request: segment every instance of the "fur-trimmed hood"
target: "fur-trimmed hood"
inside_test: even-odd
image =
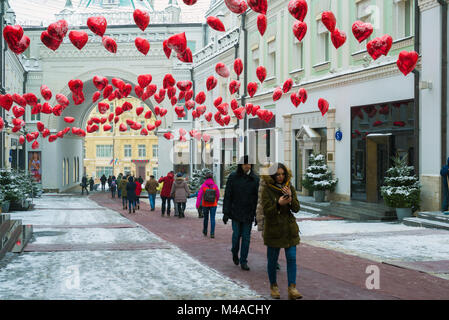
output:
[[[261,177],[263,181],[264,181],[266,185],[275,190],[277,190],[281,192],[281,188],[277,187],[275,182],[271,176],[272,175],[264,175],[262,176]],[[291,183],[292,173],[290,169],[287,169],[287,179],[286,186],[290,186]]]

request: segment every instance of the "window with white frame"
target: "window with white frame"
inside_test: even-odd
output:
[[[109,166],[106,167],[102,166],[98,166],[100,167],[96,167],[96,177],[99,178],[103,175],[106,175],[104,176],[108,177],[113,175],[113,167],[109,167]]]
[[[131,175],[131,167],[124,167],[124,174],[127,175]]]
[[[138,157],[146,157],[146,146],[144,145],[138,145]]]
[[[299,70],[303,69],[303,43],[298,41],[295,36],[294,42],[293,53],[294,64],[294,68],[295,70]]]
[[[395,26],[395,38],[404,38],[412,36],[412,25],[413,5],[412,0],[393,0],[394,6],[395,18],[393,19]]]
[[[132,146],[129,144],[125,144],[124,147],[124,157],[127,158],[131,158],[132,156]]]
[[[158,156],[158,145],[152,145],[152,150],[153,158],[157,158]]]
[[[320,20],[317,21],[317,35],[318,35],[317,39],[318,41],[316,59],[317,59],[316,64],[324,63],[329,61],[330,59],[329,48],[329,32],[320,19]]]
[[[375,12],[376,7],[371,4],[371,0],[358,0],[356,3],[357,20],[367,23],[373,23],[373,14],[378,16],[379,12]],[[358,51],[361,51],[366,49],[366,42],[371,41],[369,40],[373,37],[371,35],[367,40],[361,43],[356,42],[358,47]]]
[[[276,66],[277,65],[276,60],[276,42],[274,36],[267,44],[268,61],[267,70],[268,78],[272,78],[271,77],[275,78],[277,73]]]
[[[111,145],[97,145],[96,148],[96,157],[99,158],[107,158],[112,157],[113,153],[113,146]]]
[[[153,168],[152,174],[157,180],[158,178],[158,168]]]
[[[260,58],[259,49],[258,45],[252,49],[252,61],[253,67],[254,73],[253,71],[252,79],[256,79],[256,69],[259,67],[260,63]]]
[[[30,116],[31,121],[40,121],[41,119],[41,114],[39,113],[35,114],[31,114],[31,113],[30,111],[31,118]],[[38,98],[37,103],[40,103],[40,99],[39,100]]]

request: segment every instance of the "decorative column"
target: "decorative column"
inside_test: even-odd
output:
[[[292,128],[292,114],[285,114],[284,116],[283,114],[284,122],[284,154],[284,164],[291,170],[293,170],[292,149],[293,149],[292,142],[292,135],[293,137]]]

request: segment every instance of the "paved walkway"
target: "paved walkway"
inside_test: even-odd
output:
[[[301,243],[299,247],[297,260],[299,265],[297,279],[297,287],[306,299],[449,299],[449,281],[424,273],[381,263],[336,251]],[[109,193],[97,193],[89,197],[102,206],[119,212],[125,217],[142,226],[167,242],[176,246],[203,264],[236,281],[245,284],[265,298],[269,298],[269,285],[266,270],[266,250],[260,233],[252,232],[249,259],[250,272],[244,271],[233,264],[230,250],[232,229],[229,223],[225,226],[222,221],[217,219],[215,239],[202,236],[202,219],[198,219],[195,214],[187,214],[185,219],[169,216],[161,217],[160,208],[153,212],[149,212],[149,205],[141,200],[141,208],[133,215],[122,209],[121,201],[117,199],[111,199]],[[367,278],[372,274],[366,272],[367,268],[373,265],[377,266],[380,272],[380,289],[367,290],[366,285]],[[286,263],[285,258],[281,252],[280,259],[281,269],[278,273],[278,282],[281,292],[281,299],[287,299]]]

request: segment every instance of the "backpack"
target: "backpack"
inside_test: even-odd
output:
[[[213,188],[206,188],[204,191],[203,196],[203,200],[206,202],[211,203],[215,203],[216,197],[216,190]]]

